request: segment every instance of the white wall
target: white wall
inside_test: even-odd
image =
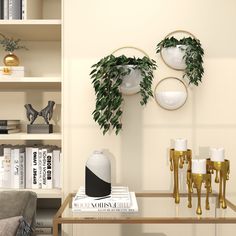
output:
[[[236,83],[235,77],[236,73],[236,29],[233,24],[236,20],[236,2],[232,0],[225,1],[215,0],[202,1],[184,0],[175,1],[165,0],[118,0],[64,0],[64,112],[65,150],[64,154],[65,162],[65,192],[76,191],[84,182],[84,167],[86,160],[93,150],[99,148],[104,148],[109,151],[113,167],[113,184],[128,185],[133,191],[150,190],[172,190],[172,176],[169,170],[168,155],[168,149],[171,139],[179,137],[186,137],[196,156],[205,157],[207,146],[223,146],[226,150],[226,156],[231,162],[231,169],[234,170],[236,151],[235,147],[236,139],[236,95],[235,91]],[[202,85],[189,90],[189,98],[184,107],[179,110],[170,112],[162,109],[152,99],[144,109],[139,104],[139,95],[125,97],[123,120],[123,130],[120,135],[111,134],[103,136],[97,125],[93,120],[91,115],[95,104],[95,97],[89,74],[91,70],[90,66],[117,48],[128,45],[136,46],[146,51],[158,64],[158,69],[155,73],[154,88],[157,81],[168,76],[182,77],[182,73],[169,69],[155,53],[156,44],[167,34],[175,29],[184,29],[191,32],[200,39],[205,51],[204,63],[205,73]],[[136,235],[147,232],[149,236],[155,232],[160,233],[154,235],[176,235],[176,230],[191,235],[201,234],[203,229],[208,229],[214,236],[215,232],[214,226],[175,226],[171,227],[164,225],[152,231],[150,227],[133,226],[128,227],[110,226],[106,227],[100,226],[93,227],[81,226],[78,232],[82,235],[101,235]],[[236,171],[231,171],[228,191],[235,192]],[[133,51],[133,56],[141,54]],[[217,233],[224,232],[221,228]],[[126,49],[120,53],[126,53]],[[180,189],[184,189],[183,183]]]

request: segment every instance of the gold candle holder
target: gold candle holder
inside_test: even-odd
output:
[[[188,207],[192,208],[192,196],[193,188],[197,188],[197,192],[198,200],[196,213],[199,215],[203,214],[202,213],[201,202],[201,190],[203,182],[205,184],[206,192],[206,201],[205,206],[206,210],[208,210],[210,209],[209,200],[209,195],[211,192],[211,174],[209,173],[205,174],[201,174],[191,173],[190,169],[187,174],[187,180],[189,192],[188,193]]]
[[[173,171],[174,171],[174,183],[173,196],[175,199],[175,203],[179,203],[180,202],[179,187],[179,178],[178,176],[179,168],[183,168],[184,163],[188,164],[188,169],[190,172],[191,168],[191,164],[192,152],[189,148],[187,151],[177,151],[174,149],[170,149],[170,170]]]
[[[215,183],[219,183],[219,203],[223,209],[225,209],[227,208],[226,199],[225,194],[226,196],[226,180],[230,179],[229,178],[230,168],[230,161],[225,159],[224,162],[211,161],[210,159],[207,159],[207,168],[210,170],[211,174],[215,174],[213,173],[216,172],[215,181]]]

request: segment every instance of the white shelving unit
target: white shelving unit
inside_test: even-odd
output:
[[[10,134],[0,134],[0,144],[8,142],[13,144],[25,142],[40,143],[46,144],[48,143],[58,145],[62,145],[61,103],[62,97],[62,80],[61,76],[62,58],[61,47],[62,49],[61,34],[62,27],[61,10],[62,0],[25,0],[26,6],[26,20],[0,20],[0,33],[12,37],[21,39],[25,45],[29,48],[29,51],[18,50],[16,53],[20,60],[21,65],[25,66],[25,73],[28,69],[27,77],[19,78],[0,78],[0,105],[2,108],[0,112],[0,119],[20,119],[25,130],[25,125],[29,123],[26,118],[24,104],[31,103],[33,106],[42,108],[46,105],[48,100],[53,100],[56,102],[55,115],[57,116],[56,131],[51,134],[28,134],[25,132]],[[62,189],[30,189],[37,193],[38,198],[62,198]],[[0,54],[3,60],[5,53],[0,50]],[[9,190],[13,191],[17,189],[0,189],[0,191]],[[30,190],[28,189],[19,189],[22,190]]]

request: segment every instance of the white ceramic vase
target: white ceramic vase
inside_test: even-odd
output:
[[[109,195],[111,192],[111,169],[110,160],[106,157],[102,151],[94,151],[93,153],[88,159],[86,163],[85,172],[85,194],[91,197],[101,197]]]

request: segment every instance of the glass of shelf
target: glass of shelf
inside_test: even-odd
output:
[[[148,192],[144,193],[136,193],[139,210],[137,213],[102,213],[98,212],[94,213],[76,213],[72,211],[71,204],[74,194],[69,194],[54,218],[54,226],[53,235],[56,236],[59,224],[96,224],[106,224],[110,223],[115,224],[184,224],[191,224],[195,223],[199,224],[203,224],[207,223],[212,224],[236,223],[236,194],[231,196],[231,200],[227,199],[228,206],[227,209],[222,209],[218,207],[218,203],[217,201],[218,197],[216,194],[212,194],[210,198],[210,210],[205,210],[205,197],[202,198],[202,208],[203,212],[201,216],[196,214],[197,200],[196,194],[193,196],[192,203],[192,208],[188,208],[187,194],[181,194],[181,199],[180,204],[175,204],[171,193],[163,193]]]

